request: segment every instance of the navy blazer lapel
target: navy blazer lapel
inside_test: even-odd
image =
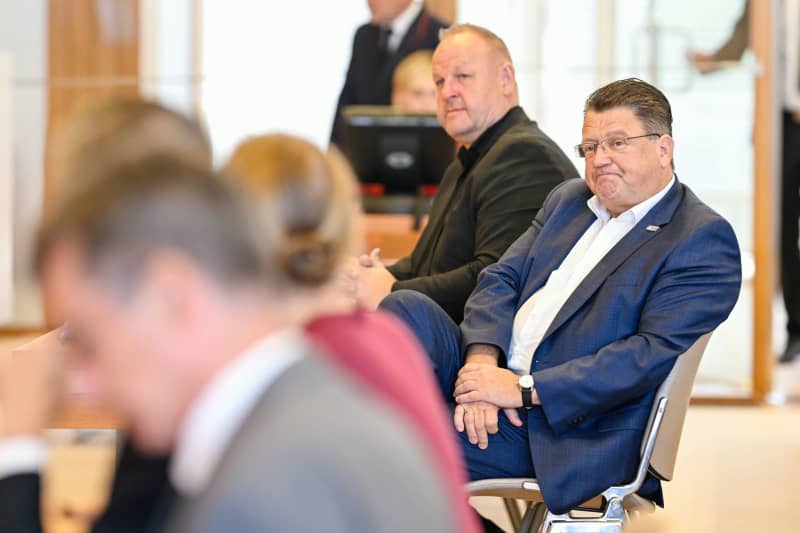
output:
[[[543,337],[542,341],[555,331],[585,303],[611,274],[629,257],[639,248],[659,233],[661,226],[669,223],[683,197],[682,185],[676,179],[671,189],[667,194],[634,228],[611,249],[589,273],[570,296],[559,311]],[[658,231],[652,231],[653,227],[659,227]]]
[[[518,302],[518,308],[522,306],[530,297],[533,293],[542,287],[552,272],[559,267],[569,252],[588,228],[595,221],[596,217],[586,205],[586,200],[592,195],[588,194],[585,198],[582,197],[558,216],[556,220],[548,220],[545,224],[547,231],[542,232],[530,253],[533,259],[526,274],[527,280]]]

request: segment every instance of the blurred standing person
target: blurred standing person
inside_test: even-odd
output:
[[[389,105],[391,100],[392,77],[394,69],[403,58],[417,50],[433,50],[439,41],[439,31],[445,27],[444,23],[432,15],[424,8],[422,0],[368,0],[371,17],[370,22],[359,27],[354,36],[351,59],[335,113],[331,135],[331,142],[341,147],[344,143],[344,125],[341,113],[343,108],[350,105]]]
[[[782,85],[782,135],[781,176],[780,265],[782,292],[787,316],[787,343],[778,360],[782,363],[792,362],[800,356],[800,248],[798,244],[800,237],[799,225],[800,221],[800,76],[798,70],[800,64],[800,3],[796,0],[782,0],[781,5],[784,17],[779,19],[779,60],[778,83]],[[722,67],[721,62],[740,60],[749,44],[751,1],[747,0],[730,36],[714,53],[694,51],[689,52],[689,60],[700,73],[706,74],[717,71]]]

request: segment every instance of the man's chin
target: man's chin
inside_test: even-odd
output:
[[[467,136],[470,131],[468,127],[462,124],[455,124],[451,121],[444,126],[445,130],[451,138],[463,143],[463,139]]]
[[[609,175],[605,176],[599,176],[595,177],[594,181],[593,192],[601,199],[612,198],[618,193],[618,184],[616,183],[617,177],[614,175]]]

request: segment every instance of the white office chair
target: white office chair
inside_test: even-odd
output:
[[[653,512],[656,507],[653,503],[635,494],[644,481],[648,471],[662,481],[670,481],[673,477],[678,447],[693,384],[701,357],[712,333],[708,333],[696,341],[685,353],[678,357],[672,370],[657,391],[647,428],[644,433],[640,462],[635,479],[626,485],[610,487],[598,496],[565,514],[555,515],[546,508],[536,479],[528,478],[486,479],[468,483],[467,488],[470,496],[494,496],[503,498],[515,531],[522,533],[620,532],[629,519],[637,514]],[[516,500],[529,502],[525,515],[521,516]]]

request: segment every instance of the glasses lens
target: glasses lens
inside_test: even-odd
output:
[[[623,151],[628,144],[628,140],[623,137],[611,137],[605,140],[606,146],[615,152]]]

